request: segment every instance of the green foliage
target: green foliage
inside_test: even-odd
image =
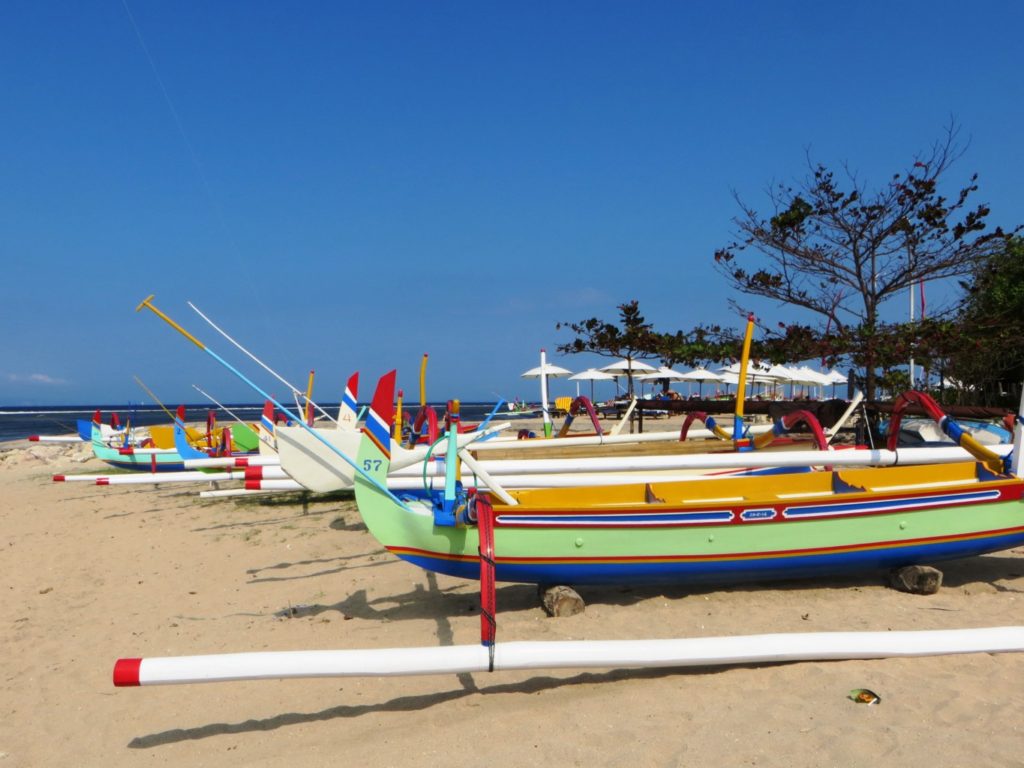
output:
[[[574,353],[589,352],[604,356],[638,358],[655,356],[657,349],[658,339],[651,326],[640,313],[637,299],[618,306],[620,317],[620,326],[596,318],[592,318],[577,322],[560,322],[556,324],[556,329],[567,328],[578,335],[571,342],[559,346],[558,351],[564,353]]]
[[[845,359],[863,371],[865,395],[873,400],[878,386],[896,392],[910,384],[904,368],[911,357],[921,366],[974,384],[975,402],[989,404],[1000,393],[1016,393],[1024,374],[1024,240],[999,228],[987,230],[988,205],[967,205],[978,188],[976,174],[950,198],[940,192],[942,177],[961,153],[956,143],[958,128],[951,122],[944,139],[877,190],[869,191],[847,167],[843,179],[823,165],[809,163],[810,176],[795,187],[778,186],[768,194],[774,214],[766,220],[736,197],[742,211],[736,219],[737,239],[714,254],[715,265],[733,289],[811,311],[821,317],[821,325],[779,323],[776,328],[763,328],[751,347],[754,358],[775,363],[817,358],[830,367]],[[558,323],[578,336],[557,349],[564,353],[590,352],[606,356],[661,359],[666,365],[698,365],[737,359],[741,350],[742,332],[717,325],[700,325],[688,331],[656,332],[640,313],[637,300],[619,306],[619,325],[593,318],[576,323]],[[881,322],[879,307],[919,282],[962,277],[965,297],[957,312],[900,325]],[[758,257],[758,266],[751,270],[742,263],[750,253]]]
[[[667,366],[683,364],[693,367],[712,362],[724,362],[739,354],[742,339],[737,331],[714,325],[698,326],[687,332],[680,331],[670,334],[661,334],[657,350],[658,355]]]
[[[596,318],[592,318],[577,322],[558,322],[555,329],[567,328],[578,335],[568,343],[557,346],[558,352],[571,354],[588,352],[604,356],[629,358],[630,360],[654,357],[658,354],[660,335],[654,332],[651,326],[640,313],[637,299],[618,306],[621,324],[617,325]],[[632,389],[632,377],[628,382]]]
[[[1016,237],[1007,242],[1005,248],[977,266],[970,279],[961,284],[965,292],[959,315],[959,342],[949,353],[946,369],[951,377],[973,384],[974,401],[980,404],[1000,404],[1016,407],[1015,399],[1024,376],[1024,240]]]

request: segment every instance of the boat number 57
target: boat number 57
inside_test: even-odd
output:
[[[382,462],[382,460],[378,459],[368,459],[364,461],[364,471],[371,472],[379,470]]]

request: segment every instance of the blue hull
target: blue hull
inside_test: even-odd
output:
[[[687,562],[629,563],[545,563],[511,564],[498,561],[496,568],[496,581],[553,585],[622,585],[715,584],[830,577],[858,572],[887,570],[894,568],[971,557],[1024,545],[1024,531],[1011,534],[961,541],[917,545],[861,551],[774,558]],[[474,560],[460,561],[399,553],[400,558],[427,570],[467,579],[479,579],[479,562]]]

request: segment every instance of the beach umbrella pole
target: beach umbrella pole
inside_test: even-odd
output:
[[[543,428],[544,434],[546,438],[551,438],[553,429],[549,409],[547,380],[546,365],[546,350],[542,348],[540,352],[541,368],[540,382],[542,406]]]

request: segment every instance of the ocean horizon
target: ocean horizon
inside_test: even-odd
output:
[[[0,406],[0,442],[23,440],[35,435],[61,435],[77,433],[77,419],[91,419],[96,410],[100,410],[102,421],[109,424],[115,413],[122,425],[129,422],[136,427],[170,423],[170,416],[158,405],[138,404],[76,405],[75,404],[47,406]],[[236,421],[229,411],[244,421],[257,421],[263,409],[263,403],[225,403],[222,408],[206,403],[185,404],[187,422],[205,422],[208,413],[214,410],[218,424],[226,425]],[[495,407],[495,402],[462,402],[461,407],[462,418],[468,421],[476,421],[485,417]],[[335,414],[340,406],[339,402],[318,404],[326,413]],[[442,413],[447,404],[443,402],[431,402],[430,405]],[[406,403],[404,410],[414,414],[419,403]]]

